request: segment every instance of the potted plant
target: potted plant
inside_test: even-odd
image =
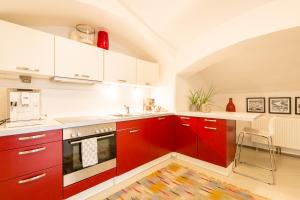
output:
[[[212,98],[215,94],[215,90],[213,86],[210,86],[210,87],[207,91],[202,88],[198,91],[198,106],[200,111],[203,112],[209,112],[211,111],[211,107],[210,106],[212,102]]]
[[[189,99],[189,110],[194,112],[197,111],[198,111],[198,105],[199,99],[198,90],[190,90],[190,93],[188,97]]]

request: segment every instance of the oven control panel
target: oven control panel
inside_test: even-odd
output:
[[[100,124],[85,126],[69,128],[63,129],[63,140],[73,139],[87,136],[99,134],[104,134],[117,131],[116,130],[116,123],[107,123],[103,124]]]

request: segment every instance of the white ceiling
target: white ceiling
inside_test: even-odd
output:
[[[144,23],[148,26],[169,45],[178,50],[184,47],[203,35],[208,33],[213,29],[225,22],[246,12],[260,6],[272,0],[195,0],[119,0],[130,10]]]
[[[261,37],[242,42],[227,48],[211,56],[207,57],[205,62],[202,64],[208,64],[205,69],[195,75],[189,76],[187,79],[193,80],[193,84],[197,87],[201,87],[203,80],[208,83],[214,85],[217,89],[223,93],[244,92],[289,91],[300,90],[299,78],[300,70],[300,58],[299,54],[300,50],[300,27],[269,34]]]
[[[36,26],[54,25],[57,26],[73,26],[79,23],[87,23],[97,27],[101,27],[107,30],[113,35],[122,43],[134,46],[149,55],[149,59],[165,62],[172,57],[176,56],[176,52],[180,52],[180,48],[186,47],[194,41],[223,23],[271,1],[272,0],[228,0],[224,1],[216,0],[42,0],[0,0],[0,18],[25,25]]]

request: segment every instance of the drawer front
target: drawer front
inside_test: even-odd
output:
[[[138,128],[144,128],[145,124],[146,119],[145,121],[145,119],[141,120],[133,120],[121,122],[117,122],[117,130],[133,129]]]
[[[61,141],[62,139],[62,130],[49,130],[51,131],[46,131],[30,133],[26,134],[19,134],[17,135],[0,137],[0,151],[5,150],[18,148],[30,146],[40,144],[56,141]]]
[[[0,169],[1,173],[0,174],[0,181],[1,181],[16,177],[36,171],[52,167],[58,165],[62,165],[62,143],[60,140],[59,142],[55,142],[27,147],[16,149],[9,150],[0,152],[0,164],[1,162]]]
[[[216,130],[219,131],[226,131],[226,120],[218,119],[205,118],[201,118],[200,129],[206,131]]]
[[[61,200],[62,198],[62,165],[39,171],[20,177],[6,181],[0,182],[0,199],[11,200],[23,199],[38,200]]]

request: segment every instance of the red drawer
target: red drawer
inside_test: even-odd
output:
[[[34,200],[61,200],[62,198],[62,165],[55,167],[28,174],[24,176],[9,180],[0,182],[0,199],[7,200],[27,199]]]
[[[16,177],[36,171],[44,169],[49,168],[56,165],[62,165],[62,143],[61,141],[55,142],[27,147],[16,149],[9,150],[5,151],[0,151],[0,181],[1,181]]]
[[[146,120],[129,120],[131,121],[118,122],[117,125],[117,130],[131,129],[134,128],[143,128],[145,125]]]
[[[116,168],[113,168],[113,169],[103,172],[99,174],[86,179],[68,186],[63,188],[63,195],[65,199],[76,194],[92,187],[103,182],[115,177],[116,173]]]
[[[51,142],[56,141],[61,141],[62,139],[62,130],[51,130],[49,131],[37,132],[25,134],[19,134],[17,135],[0,137],[0,151],[5,150],[11,149],[24,147],[34,145]]]
[[[202,123],[200,123],[204,125],[201,127],[208,127],[215,128],[219,130],[226,130],[226,120],[221,119],[205,118],[201,118]]]

